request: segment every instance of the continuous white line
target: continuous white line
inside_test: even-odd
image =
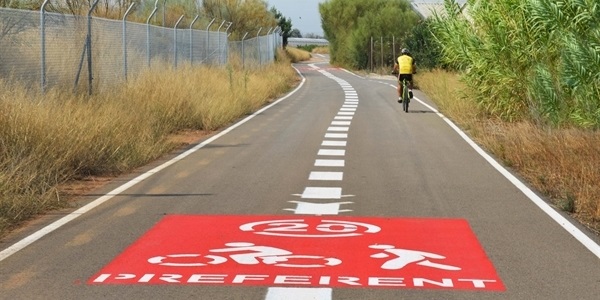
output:
[[[597,257],[600,258],[600,245],[590,238],[572,223],[560,214],[515,176],[500,164],[480,147],[466,134],[448,118],[433,107],[414,96],[415,100],[437,114],[441,118],[482,157],[516,187],[537,206],[577,240]],[[347,70],[342,69],[346,72],[362,79],[366,79]],[[386,84],[395,89],[395,85],[384,82],[380,82]]]
[[[111,191],[107,194],[93,201],[60,219],[52,223],[21,240],[11,246],[0,252],[0,261],[5,259],[43,237],[85,213],[97,207],[128,189],[158,172],[181,160],[230,132],[240,126],[294,94],[303,86],[306,80],[296,68],[296,72],[302,77],[301,83],[292,91],[285,96],[258,111],[230,127],[170,160],[138,176],[117,188]]]
[[[456,132],[480,155],[492,166],[499,172],[545,213],[550,217],[597,257],[600,258],[600,245],[590,238],[578,228],[549,205],[541,198],[536,194],[520,180],[500,164],[480,147],[466,134],[448,118],[433,107],[416,97],[412,98],[417,101],[435,113],[441,118]],[[395,86],[391,85],[392,87],[396,88]]]
[[[559,213],[550,206],[542,199],[538,196],[521,181],[507,170],[481,148],[457,126],[449,119],[434,108],[417,98],[413,98],[434,112],[439,116],[453,129],[480,155],[491,165],[506,178],[545,213],[574,237],[595,255],[600,259],[600,246]]]

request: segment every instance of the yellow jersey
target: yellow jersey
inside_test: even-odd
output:
[[[399,74],[411,74],[413,73],[413,69],[414,59],[411,57],[407,55],[402,55],[397,58],[397,60],[399,68]]]

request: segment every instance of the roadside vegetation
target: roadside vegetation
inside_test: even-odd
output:
[[[149,162],[182,145],[181,135],[205,135],[222,128],[258,109],[297,85],[297,74],[290,66],[291,61],[299,61],[311,57],[307,51],[278,49],[275,64],[244,69],[239,58],[231,57],[228,65],[219,67],[201,66],[178,66],[176,71],[170,65],[157,62],[152,68],[109,91],[102,91],[90,96],[59,89],[48,90],[43,96],[24,84],[7,78],[0,78],[0,237],[36,215],[58,208],[70,207],[69,190],[65,184],[98,177],[109,177],[128,172]],[[212,19],[233,21],[230,38],[234,40],[249,31],[256,33],[259,27],[272,27],[287,20],[273,8],[268,11],[266,2],[261,0],[220,0],[202,1],[199,7],[191,1],[176,0],[167,2],[165,14],[152,19],[151,24],[173,26],[181,14],[192,15],[203,14],[198,26],[204,26]],[[135,10],[129,20],[145,22],[156,1],[114,1],[101,0],[94,16],[119,19],[130,4],[136,2]],[[86,14],[89,9],[87,1],[65,1],[50,4],[47,10],[72,14]],[[42,1],[0,1],[0,7],[39,10]],[[194,18],[185,18],[183,25]],[[287,35],[289,30],[281,33]]]
[[[446,0],[446,17],[420,22],[406,0],[330,0],[320,5],[324,31],[331,47],[313,49],[313,53],[329,53],[334,64],[354,69],[366,69],[369,37],[385,35],[405,36],[397,43],[408,46],[419,61],[418,86],[435,101],[441,111],[469,133],[476,141],[553,202],[558,207],[571,214],[595,232],[600,233],[600,98],[600,9],[593,1],[567,0],[538,0],[468,1],[468,18],[454,1]],[[291,88],[298,79],[288,63],[310,59],[310,53],[288,46],[286,51],[279,50],[275,64],[257,70],[243,69],[235,58],[226,68],[179,68],[176,73],[168,66],[158,66],[108,93],[88,96],[74,94],[70,91],[51,90],[42,98],[18,83],[0,80],[0,237],[12,228],[35,215],[52,209],[70,205],[58,188],[62,183],[94,176],[117,175],[143,165],[180,145],[172,139],[173,135],[190,130],[210,133],[255,110]],[[207,16],[225,18],[222,13],[234,11],[217,5],[217,1],[202,1],[209,6],[205,7]],[[187,1],[167,1],[173,7],[193,15],[198,8],[186,7]],[[264,1],[247,0],[248,8],[265,10]],[[178,19],[179,11],[166,16],[166,26]],[[258,19],[267,26],[286,19]],[[35,3],[31,1],[0,1],[0,6],[17,3]],[[148,10],[153,1],[141,1],[143,10]],[[233,31],[232,36],[245,32],[244,26]],[[235,9],[237,1],[232,0],[223,2]],[[238,15],[252,21],[254,13]],[[401,24],[397,24],[398,14],[403,16]],[[389,70],[381,69],[382,74],[389,74]]]
[[[404,11],[407,1],[344,1],[344,5],[337,5],[340,1],[332,0],[320,5],[326,38],[331,42],[331,56],[334,64],[359,70],[368,69],[364,61],[368,59],[368,39],[372,36],[407,36],[399,41],[402,46],[410,49],[418,64],[416,85],[435,101],[441,111],[469,133],[476,141],[549,199],[555,206],[569,213],[594,231],[600,234],[600,93],[600,8],[595,1],[563,0],[517,0],[485,1],[467,0],[467,6],[458,5],[454,0],[445,0],[446,13],[432,19],[413,21],[408,29],[398,26],[390,26],[381,30],[376,24],[396,24],[392,21],[385,21],[385,13],[373,14],[378,8],[386,7],[388,11],[404,12],[407,20],[413,20],[409,12]],[[391,66],[374,70],[385,75],[390,74]],[[376,9],[365,9],[367,2]]]
[[[318,5],[322,20],[322,25],[326,38],[329,43],[331,63],[351,69],[364,69],[369,65],[370,37],[393,36],[398,36],[397,45],[403,44],[411,30],[420,21],[418,16],[412,9],[408,0],[329,0]]]
[[[329,47],[327,46],[318,46],[313,49],[312,49],[311,53],[320,54],[329,54]]]
[[[130,171],[151,161],[180,145],[172,141],[169,137],[183,131],[196,130],[208,133],[225,126],[245,115],[254,111],[288,90],[296,83],[297,75],[290,67],[290,60],[284,50],[278,50],[277,63],[258,69],[242,69],[240,64],[232,63],[225,68],[189,67],[174,69],[167,65],[155,68],[130,81],[108,93],[89,96],[76,95],[69,91],[51,90],[43,97],[31,93],[27,88],[16,83],[0,82],[0,223],[0,236],[9,229],[37,214],[71,204],[59,192],[59,184],[92,176],[108,176]]]
[[[291,62],[296,63],[296,62],[305,61],[309,60],[312,56],[310,52],[300,48],[292,47],[288,46],[287,48],[286,46],[286,51],[291,61]]]
[[[555,1],[547,0],[535,1],[506,0],[492,2],[468,1],[468,18],[453,1],[446,1],[447,16],[430,23],[430,29],[441,50],[440,63],[447,71],[437,70],[418,75],[419,86],[436,101],[442,111],[470,133],[475,140],[523,177],[527,182],[550,199],[555,206],[571,214],[595,232],[600,234],[600,130],[600,49],[600,8],[589,1]]]
[[[600,143],[600,132],[596,130],[588,130],[573,128],[548,128],[527,120],[508,122],[486,115],[471,96],[473,92],[461,79],[457,73],[440,70],[433,70],[418,73],[416,79],[418,86],[437,104],[440,111],[464,130],[478,143],[542,194],[549,198],[556,207],[570,214],[596,233],[600,235]]]

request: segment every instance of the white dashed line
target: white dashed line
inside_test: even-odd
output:
[[[341,204],[350,204],[353,202],[346,202],[324,203],[312,203],[300,201],[288,201],[291,203],[296,203],[297,207],[294,209],[286,209],[284,210],[292,211],[296,214],[321,215],[337,215],[341,212],[348,212],[352,210],[340,209]],[[282,299],[287,299],[286,297]]]
[[[345,154],[345,150],[329,149],[321,149],[318,151],[318,155],[321,156],[344,156]]]
[[[348,144],[347,143],[346,141],[332,141],[324,140],[321,145],[324,146],[333,146],[344,147]]]
[[[309,180],[334,181],[339,181],[343,180],[343,172],[311,172],[309,176]]]
[[[315,162],[315,166],[320,167],[344,167],[345,165],[345,160],[341,160],[325,159],[317,159]]]
[[[312,64],[320,73],[336,81],[341,86],[344,91],[345,95],[344,103],[342,107],[332,122],[325,135],[325,139],[340,139],[335,141],[329,140],[324,140],[321,146],[330,147],[347,147],[347,142],[348,134],[338,132],[348,132],[350,124],[358,105],[358,95],[352,86],[345,81],[325,71],[319,69],[313,64]],[[328,288],[279,288],[269,288],[266,298],[266,300],[277,300],[284,299],[297,300],[301,299],[326,300],[332,300],[332,290]],[[337,215],[341,212],[347,212],[352,210],[345,209],[341,209],[341,204],[349,204],[353,202],[323,203],[315,203],[300,201],[289,201],[296,204],[296,209],[285,209],[292,211],[296,214],[325,215]],[[306,187],[301,197],[304,199],[325,200],[334,199],[341,199],[342,195],[342,188],[336,187]],[[319,171],[312,171],[309,176],[309,180],[332,181],[343,181],[343,172]],[[315,167],[334,167],[343,168],[346,160],[322,159],[315,160]],[[345,156],[345,150],[341,149],[319,149],[318,156]]]
[[[345,132],[349,131],[349,127],[338,127],[332,126],[328,128],[327,131],[332,132]]]
[[[265,299],[268,300],[297,300],[316,299],[320,300],[327,299],[332,299],[332,288],[316,288],[312,289],[304,288],[296,288],[278,287],[276,288],[269,288]]]
[[[306,187],[304,191],[301,196],[301,198],[306,199],[342,199],[342,188],[336,187]]]
[[[344,139],[348,138],[348,134],[346,133],[326,133],[325,138],[329,138]]]

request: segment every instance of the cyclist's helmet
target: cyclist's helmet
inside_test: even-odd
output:
[[[403,48],[401,51],[402,54],[409,54],[410,53],[408,49],[407,48]]]

